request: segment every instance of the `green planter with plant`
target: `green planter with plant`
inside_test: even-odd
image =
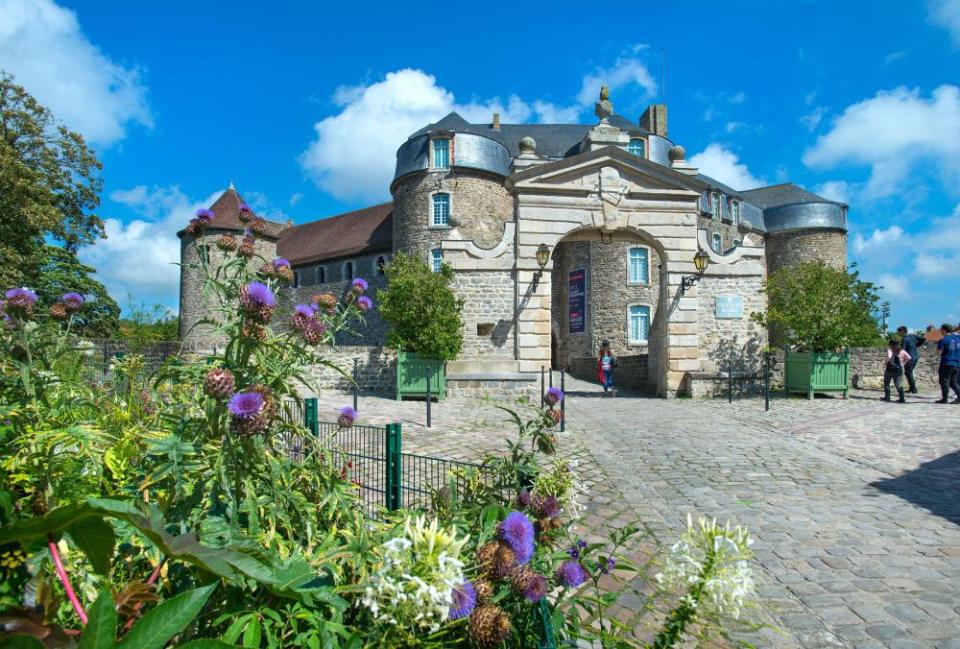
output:
[[[765,288],[768,298],[768,312],[751,314],[753,320],[768,328],[772,343],[785,346],[784,384],[786,391],[804,393],[811,399],[816,392],[842,392],[846,398],[849,388],[849,347],[874,346],[881,337],[881,329],[877,318],[879,299],[875,286],[860,279],[858,272],[838,268],[816,261],[778,270],[769,276]]]
[[[426,397],[429,376],[430,393],[441,399],[445,393],[445,362],[456,358],[463,345],[463,301],[456,296],[451,287],[454,276],[452,269],[444,263],[436,273],[424,262],[401,252],[384,268],[388,286],[377,294],[380,314],[389,326],[386,344],[397,349],[397,400],[407,396]]]

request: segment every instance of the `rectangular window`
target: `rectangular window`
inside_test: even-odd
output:
[[[441,269],[443,261],[442,255],[442,251],[440,248],[436,248],[431,251],[431,263],[433,272],[439,273]]]
[[[449,146],[450,141],[447,139],[435,139],[433,142],[433,167],[442,169],[450,167]]]
[[[720,198],[719,194],[715,193],[711,195],[711,203],[712,215],[714,220],[719,220],[721,216],[721,207]]]
[[[432,226],[445,226],[449,225],[450,202],[450,198],[449,194],[443,193],[433,194],[432,201]]]
[[[629,343],[634,344],[642,344],[648,342],[650,319],[650,309],[648,306],[634,305],[629,307],[628,323]]]
[[[323,266],[318,266],[316,271],[317,281],[318,284],[322,284],[326,282],[325,269]]]
[[[739,201],[732,201],[731,205],[732,209],[732,220],[734,224],[739,224],[740,220],[740,205]]]
[[[354,267],[353,262],[346,262],[344,266],[344,280],[350,280],[354,279]]]
[[[712,234],[712,246],[713,250],[717,253],[722,253],[722,236],[718,233]]]
[[[292,287],[296,288],[300,286],[300,273],[296,271],[295,270],[293,274],[293,278]]]
[[[639,284],[645,284],[649,283],[649,264],[648,249],[643,247],[634,247],[629,249],[629,266],[628,277],[630,283]]]
[[[632,154],[642,158],[645,157],[645,153],[644,140],[639,138],[632,138],[629,142],[627,151]]]

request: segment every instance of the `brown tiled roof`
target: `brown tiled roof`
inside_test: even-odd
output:
[[[287,259],[295,266],[323,260],[387,250],[392,247],[392,203],[385,203],[292,227],[284,232],[277,245],[278,255]]]
[[[209,227],[213,228],[243,231],[247,227],[240,219],[240,211],[239,206],[244,200],[231,185],[210,207],[216,216]],[[262,234],[268,237],[278,238],[284,230],[291,226],[266,220],[267,228]]]

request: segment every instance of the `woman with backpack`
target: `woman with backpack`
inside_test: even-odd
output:
[[[613,371],[616,366],[616,359],[611,349],[609,340],[604,339],[601,344],[598,354],[597,361],[598,381],[604,388],[604,395],[615,396],[615,390],[613,386]]]

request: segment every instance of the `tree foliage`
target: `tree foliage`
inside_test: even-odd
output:
[[[36,289],[41,306],[47,308],[68,292],[76,292],[86,297],[86,304],[74,323],[74,332],[86,337],[109,338],[116,335],[120,310],[103,285],[90,276],[96,270],[92,267],[82,264],[71,250],[57,246],[45,245],[42,250],[37,278],[29,283]]]
[[[0,72],[0,257],[4,262],[0,267],[0,287],[34,285],[38,277],[45,244],[52,241],[62,244],[68,251],[75,252],[79,246],[91,243],[104,235],[104,224],[93,211],[98,207],[102,181],[100,174],[102,166],[81,135],[66,128],[7,73]]]
[[[823,352],[849,347],[874,345],[881,335],[881,328],[876,316],[880,298],[874,285],[860,279],[859,272],[836,268],[818,261],[803,263],[794,267],[780,269],[769,276],[765,288],[768,298],[768,312],[751,314],[754,321],[768,327],[773,341],[804,351]]]
[[[138,307],[130,295],[127,310],[128,314],[119,322],[120,337],[128,342],[132,351],[141,351],[152,343],[178,340],[179,318],[159,303],[149,307],[142,303]]]
[[[450,286],[454,276],[453,270],[444,263],[436,274],[425,262],[399,252],[386,267],[387,289],[378,291],[377,297],[381,315],[390,326],[387,338],[387,344],[406,351],[441,360],[454,360],[460,352],[463,342],[463,325],[462,314],[464,302],[456,296]]]

